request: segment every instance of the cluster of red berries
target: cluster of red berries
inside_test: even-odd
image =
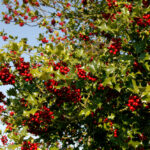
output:
[[[41,66],[41,64],[32,64],[32,68],[35,68],[33,69],[37,68]]]
[[[145,69],[142,64],[135,60],[133,63],[133,68],[135,72],[139,71],[143,73],[144,71],[145,73]]]
[[[118,137],[118,130],[116,128],[114,131],[113,126],[113,122],[107,118],[106,117],[103,121],[103,123],[109,123],[111,131],[113,131],[114,135],[114,137]]]
[[[145,27],[150,26],[150,14],[145,14],[143,17],[143,18],[138,17],[134,18],[135,21],[137,25],[141,27]]]
[[[95,82],[97,79],[98,78],[94,76],[89,72],[87,75],[87,77],[90,81]]]
[[[23,3],[27,4],[28,2],[28,0],[23,0]]]
[[[22,18],[23,16],[26,21],[28,18],[28,16],[24,16],[23,14]]]
[[[63,26],[65,23],[65,21],[61,21],[63,22],[59,22],[59,25]]]
[[[2,135],[1,142],[4,144],[2,145],[6,145],[8,141],[7,136],[5,134],[3,137]]]
[[[7,36],[2,36],[2,38],[5,42],[8,38]]]
[[[67,67],[60,66],[60,71],[62,74],[66,74],[71,70]]]
[[[128,102],[128,104],[126,104],[129,108],[132,112],[133,111],[137,110],[137,109],[142,107],[142,103],[140,98],[137,96],[130,96]]]
[[[116,4],[117,0],[107,0],[107,4],[109,7],[110,8],[114,7],[118,7],[118,6],[117,2]]]
[[[31,18],[32,23],[34,20],[38,19],[38,16],[34,16],[32,17]]]
[[[79,78],[86,79],[87,75],[86,77],[86,71],[80,68],[78,69],[78,73],[77,73]]]
[[[7,65],[5,66],[0,66],[0,80],[2,81],[3,85],[14,84],[15,82],[15,76],[9,72],[9,68],[8,70],[9,66]]]
[[[49,92],[55,92],[55,88],[54,87],[58,85],[58,82],[53,79],[51,79],[46,82],[44,82],[44,83],[46,87]]]
[[[103,18],[106,20],[110,19],[112,22],[116,19],[116,14],[115,13],[109,14],[111,13],[102,13]],[[119,13],[119,12],[118,11],[118,13]]]
[[[81,64],[77,64],[76,67],[76,69],[78,69],[82,67]]]
[[[24,76],[24,79],[26,82],[34,80],[33,79],[32,74],[31,74],[29,69],[30,67],[30,63],[28,62],[24,62],[24,59],[23,58],[19,58],[21,59],[16,63],[15,64],[16,69],[19,71],[19,75]]]
[[[116,128],[114,131],[114,137],[118,137],[118,130]]]
[[[67,2],[66,7],[70,7],[71,5],[72,4],[68,3]]]
[[[56,63],[52,64],[54,65],[54,70],[60,70],[60,71],[63,75],[68,74],[68,73],[70,70],[67,66],[67,64],[63,62],[57,62],[59,63],[54,64]]]
[[[40,6],[38,1],[34,1],[36,2],[32,2],[32,6],[33,5],[37,7],[39,7]]]
[[[32,5],[34,5],[38,7],[39,7],[39,2],[38,1],[34,1],[33,3],[32,1]],[[28,0],[23,0],[23,3],[26,4],[30,1]]]
[[[80,39],[83,39],[85,41],[89,41],[90,40],[89,36],[85,35],[84,35],[80,33],[79,35]]]
[[[148,27],[150,24],[150,14],[146,14],[142,16],[144,17],[143,18],[147,25]]]
[[[21,98],[20,101],[21,105],[25,107],[27,107],[28,103],[24,98]]]
[[[104,90],[105,90],[107,94],[106,94],[105,98],[106,96],[106,102],[110,102],[109,101],[118,97],[120,93],[117,91],[113,89],[108,86],[106,86],[104,87],[102,83],[98,83],[98,85],[97,90],[101,92]],[[115,107],[115,105],[112,106]]]
[[[98,88],[96,89],[100,90],[104,90],[104,87],[102,83],[99,83]]]
[[[8,7],[7,5],[7,9],[8,8],[10,13],[12,13],[12,16],[8,16],[7,14],[4,14],[3,20],[4,19],[6,24],[9,24],[11,20],[12,20],[14,15],[17,16],[18,16],[22,17],[20,21],[20,18],[18,19],[14,17],[14,21],[18,23],[20,26],[20,27],[24,26],[25,22],[24,23],[23,18],[25,20],[29,19],[28,18],[27,14],[26,16],[24,12],[20,12],[14,9],[13,11],[12,7]],[[34,5],[38,7],[39,6],[39,2],[32,2],[32,5]],[[31,19],[32,22],[39,17],[37,16],[32,16]],[[26,12],[29,13],[30,11],[30,10],[27,6],[26,9],[27,9]],[[28,0],[24,0],[24,3],[28,3]],[[19,6],[19,2],[17,2],[18,4],[17,5]]]
[[[70,88],[72,87],[63,87],[60,89],[55,90],[55,93],[57,98],[56,102],[58,106],[65,102],[71,102],[76,103],[82,100],[81,99],[80,89],[76,89],[75,87]]]
[[[42,39],[42,42],[45,43],[43,44],[48,43],[48,39],[47,41],[45,37]]]
[[[144,107],[147,109],[150,109],[150,103],[146,103],[148,104]]]
[[[12,19],[12,16],[9,16],[5,14],[3,18],[4,19],[6,24],[9,24]]]
[[[20,16],[20,17],[23,17],[22,19],[27,20],[28,19],[28,16],[27,15],[25,15],[25,13],[20,13],[20,12],[18,12],[17,10],[13,10],[11,7],[8,8],[10,12],[12,12],[13,13],[12,16],[10,16],[12,18],[13,14],[15,14],[15,16]],[[38,18],[38,16],[33,16],[31,18],[32,23],[34,20]],[[20,26],[23,26],[24,24],[23,20],[21,20],[21,22],[19,23],[20,24]],[[17,18],[14,18],[14,21],[18,21]],[[27,12],[31,11],[28,9]],[[28,0],[25,0],[25,1],[28,1]],[[36,2],[35,3],[36,3]],[[36,5],[36,4],[35,4]]]
[[[32,143],[29,141],[23,141],[23,143],[21,149],[22,150],[37,150],[38,149],[37,145],[38,147],[38,143]]]
[[[110,53],[115,55],[120,52],[121,47],[122,49],[121,44],[121,39],[120,38],[118,39],[112,38],[112,43],[108,48]]]
[[[150,5],[150,1],[148,0],[143,0],[142,2],[145,8],[146,8]]]
[[[11,127],[14,125],[6,121],[5,124],[7,125],[6,128],[8,131],[12,131],[13,128]]]
[[[29,121],[28,119],[26,122],[28,126],[29,127],[28,132],[35,134],[35,135],[42,134],[48,131],[48,126],[51,122],[52,119],[54,119],[53,113],[54,112],[50,111],[50,109],[45,106],[44,106],[33,115],[30,115]]]
[[[76,87],[75,86],[69,87],[63,87],[59,89],[56,89],[55,86],[57,86],[59,82],[54,80],[55,79],[51,79],[44,83],[48,91],[56,95],[57,99],[56,102],[58,106],[65,102],[72,102],[76,103],[80,101],[81,100],[80,89],[76,89]]]
[[[106,118],[102,121],[105,123],[109,122],[109,120],[110,119]]]
[[[11,49],[10,54],[16,55],[14,54],[17,54],[16,51],[12,50]]]
[[[88,75],[84,69],[81,69],[81,66],[76,66],[78,72],[77,73],[78,77],[83,79],[86,80],[84,79],[89,79],[90,81],[95,82],[97,79],[98,78],[94,76],[90,73],[92,72],[89,72]],[[86,74],[87,74],[87,75],[86,76]]]
[[[7,109],[4,108],[4,106],[0,105],[0,114]]]
[[[103,109],[101,108],[97,108],[94,113],[92,110],[91,115],[93,122],[93,124],[98,125],[100,124],[98,121],[99,116],[98,118],[99,112]]]
[[[129,12],[133,11],[132,10],[132,4],[128,5],[130,4],[125,4],[125,7],[128,8]]]
[[[146,136],[142,133],[143,134],[138,134],[139,139],[142,141],[143,141],[147,140],[147,136]]]

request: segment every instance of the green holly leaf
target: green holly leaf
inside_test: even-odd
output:
[[[108,120],[109,119],[113,120],[115,118],[115,114],[114,113],[110,113],[112,114],[108,116]]]
[[[85,116],[86,117],[90,115],[91,111],[91,110],[88,109],[84,109],[79,112],[79,116]]]
[[[102,82],[103,86],[108,86],[112,87],[112,83],[111,79],[112,81],[111,77],[107,77],[107,79],[106,77],[103,83]]]
[[[12,145],[8,145],[8,147],[6,147],[10,150],[15,150],[20,147],[21,147],[21,144],[14,144]]]
[[[143,99],[147,101],[148,102],[150,102],[150,85],[147,85],[144,91],[141,96],[142,98]]]
[[[50,150],[59,150],[59,148],[57,147],[51,147]]]
[[[34,69],[31,69],[30,72],[34,78],[37,77],[39,78],[42,74],[42,72],[40,72],[38,68]]]
[[[57,45],[55,50],[55,54],[57,54],[59,56],[65,52],[65,49],[62,43],[61,43]]]
[[[13,88],[11,88],[8,90],[7,91],[8,96],[16,96],[17,95],[17,91]]]
[[[29,117],[31,113],[32,115],[36,113],[35,112],[39,109],[35,108],[34,108],[29,111],[25,111],[23,112],[23,116],[28,117]]]
[[[26,99],[29,103],[33,105],[37,105],[37,100],[34,95],[29,94],[29,95]]]
[[[141,143],[140,141],[136,141],[130,140],[128,144],[131,145],[136,149]]]
[[[136,83],[136,80],[132,79],[132,83],[134,92],[137,93],[139,92],[139,89]]]
[[[119,93],[121,90],[121,88],[119,84],[117,84],[116,83],[115,88]]]

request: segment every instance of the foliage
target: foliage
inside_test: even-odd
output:
[[[5,106],[1,105],[0,110],[2,122],[7,125],[5,132],[1,139],[5,148],[12,149],[16,149],[21,147],[22,150],[37,150],[78,149],[91,150],[110,149],[119,150],[134,149],[141,150],[150,148],[150,118],[150,44],[150,11],[149,0],[83,0],[55,0],[43,0],[39,1],[35,0],[27,0],[19,1],[3,0],[2,5],[6,6],[8,11],[2,13],[2,21],[10,25],[14,23],[22,28],[25,26],[37,26],[44,29],[37,39],[39,44],[38,46],[29,46],[27,37],[17,42],[18,37],[6,34],[3,30],[0,34],[3,39],[6,43],[4,47],[0,49],[0,85],[12,85],[12,88],[7,91],[8,97],[0,93],[0,100]],[[29,54],[30,61],[26,62],[21,54]],[[11,142],[7,142],[7,136]],[[29,136],[33,134],[36,138]]]

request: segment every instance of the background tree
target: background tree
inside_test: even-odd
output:
[[[13,87],[7,91],[9,97],[5,98],[4,94],[0,92],[0,100],[7,107],[0,106],[1,120],[7,125],[6,130],[7,135],[2,135],[1,140],[6,148],[11,149],[34,150],[39,149],[82,149],[86,150],[113,149],[118,149],[122,150],[129,149],[136,149],[138,150],[150,148],[149,117],[150,99],[150,44],[150,22],[149,1],[143,0],[127,0],[123,1],[119,0],[74,0],[60,0],[53,1],[44,0],[40,1],[34,0],[12,1],[8,0],[4,0],[3,3],[9,11],[2,13],[2,20],[7,24],[15,23],[21,27],[27,25],[32,27],[37,26],[44,29],[37,39],[39,44],[38,46],[32,46],[28,44],[28,36],[17,42],[17,37],[1,32],[2,39],[7,42],[4,48],[0,49],[0,77],[1,85],[12,85]],[[24,61],[23,54],[27,54],[30,58],[29,62]],[[35,135],[36,138],[28,137],[29,133]],[[13,143],[13,144],[7,143],[7,136]],[[59,148],[59,142],[62,147]]]

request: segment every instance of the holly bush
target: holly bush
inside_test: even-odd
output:
[[[55,150],[60,149],[69,150],[73,149],[94,150],[146,150],[150,149],[150,67],[150,4],[149,0],[56,0],[3,0],[1,7],[6,7],[6,11],[2,12],[1,21],[7,24],[15,24],[24,30],[23,26],[31,26],[34,31],[34,26],[44,29],[37,38],[37,46],[32,46],[28,44],[28,37],[20,39],[3,31],[0,34],[2,38],[6,43],[4,47],[0,49],[0,84],[13,86],[7,92],[7,97],[0,91],[0,100],[1,104],[0,108],[1,120],[6,126],[5,132],[1,136],[1,140],[3,144],[3,148],[11,150],[15,149],[28,150]],[[28,55],[29,61],[25,61],[23,55]]]

